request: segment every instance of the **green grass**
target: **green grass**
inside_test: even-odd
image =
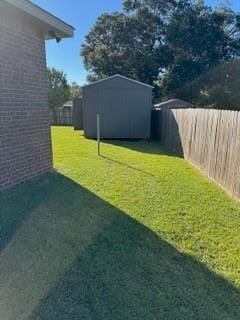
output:
[[[134,141],[106,141],[101,147],[102,157],[96,156],[96,142],[84,138],[81,133],[75,132],[70,128],[53,127],[54,165],[57,171],[21,185],[0,194],[0,320],[19,320],[132,319],[214,319],[219,320],[240,319],[240,205],[232,200],[217,186],[183,160],[167,152],[156,142]]]

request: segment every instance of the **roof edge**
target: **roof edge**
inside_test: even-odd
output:
[[[33,3],[29,0],[3,0],[6,2],[36,19],[57,30],[62,38],[73,37],[74,33],[74,27],[68,24],[59,18],[50,13],[44,9]],[[52,37],[48,33],[48,39]],[[53,35],[52,38],[54,38]]]
[[[167,100],[154,104],[154,107],[157,108],[167,105],[171,105],[171,104],[175,105],[174,104],[179,106],[181,105],[186,107],[187,106],[191,107],[192,105],[193,107],[193,104],[187,101],[180,99],[176,98],[171,99]]]
[[[116,78],[116,77],[124,79],[143,86],[148,87],[152,89],[154,88],[154,87],[145,83],[129,78],[119,74],[115,74],[113,75],[108,77],[94,82],[86,85],[82,87],[84,88],[89,87],[94,85],[105,81],[111,79]]]

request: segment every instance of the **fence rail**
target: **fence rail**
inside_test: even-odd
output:
[[[171,110],[163,110],[161,117],[161,141],[165,146],[185,158],[205,172],[208,176],[216,181],[234,197],[240,199],[240,112],[204,109],[173,109]]]

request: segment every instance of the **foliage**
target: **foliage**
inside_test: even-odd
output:
[[[220,62],[231,60],[240,54],[240,48],[238,38],[233,32],[233,28],[235,21],[235,15],[233,11],[225,8],[213,9],[204,5],[202,1],[195,4],[188,0],[180,0],[172,15],[166,31],[166,45],[171,53],[169,63],[162,79],[161,86],[163,90],[163,94],[174,93],[177,89],[182,87],[187,83],[199,77],[204,72],[215,66]]]
[[[48,88],[49,88],[48,92],[49,106],[52,111],[53,111],[54,115],[58,109],[69,99],[70,95],[70,90],[69,86],[67,82],[66,76],[63,71],[56,70],[55,68],[50,68],[52,69],[48,69]]]
[[[123,13],[104,14],[99,17],[94,27],[86,37],[85,42],[82,47],[82,53],[86,67],[89,72],[89,80],[91,81],[100,79],[104,77],[118,73],[151,84],[156,80],[159,72],[160,53],[158,49],[161,45],[164,22],[163,19],[163,12],[168,10],[173,1],[167,1],[156,6],[157,1],[143,1],[144,5],[138,1],[125,1]]]
[[[159,90],[158,94],[162,97],[167,97],[175,93],[178,89],[199,76],[222,61],[232,60],[239,56],[240,50],[238,16],[230,9],[222,6],[214,9],[205,5],[203,1],[181,0],[176,1],[172,0],[167,1],[149,0],[124,0],[122,13],[104,14],[99,17],[95,25],[86,37],[85,42],[82,47],[82,53],[86,68],[89,72],[89,81],[100,79],[115,73],[119,73],[150,84],[155,84]]]
[[[80,97],[82,95],[82,91],[81,86],[79,86],[76,82],[72,82],[71,86],[70,87],[70,98],[72,99]]]
[[[123,3],[123,7],[125,11],[129,13],[136,12],[140,13],[146,10],[151,13],[155,16],[160,16],[168,14],[169,12],[177,2],[176,0],[167,0],[163,1],[155,0],[124,0]]]
[[[152,53],[150,44],[151,40],[151,34],[142,33],[142,36],[139,36],[141,26],[135,17],[129,17],[120,13],[115,14],[103,14],[98,20],[94,29],[90,32],[86,38],[86,42],[83,46],[82,53],[85,60],[85,67],[90,71],[89,78],[90,81],[97,80],[117,73],[140,80],[143,80],[150,84],[153,79],[154,73],[157,74],[157,67],[152,58]],[[138,68],[140,64],[142,68]]]
[[[240,76],[240,60],[235,61],[222,63],[201,75],[201,76],[186,85],[182,88],[176,91],[175,96],[181,99],[187,100],[191,102],[197,106],[206,106],[223,109],[227,109],[240,110]]]

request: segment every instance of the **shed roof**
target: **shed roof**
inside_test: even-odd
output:
[[[10,5],[22,13],[27,15],[35,20],[40,24],[43,29],[45,33],[45,39],[53,39],[57,38],[59,39],[63,38],[72,37],[74,33],[74,28],[60,19],[33,3],[29,0],[0,0]]]
[[[124,79],[131,82],[136,83],[143,86],[153,89],[154,87],[145,83],[139,81],[123,76],[119,74],[114,74],[116,75],[113,75],[109,77],[99,80],[84,86],[84,88],[87,87],[94,86],[94,85],[111,79],[118,78]]]
[[[190,103],[186,101],[179,99],[171,99],[154,105],[155,110],[156,109],[167,108],[191,108],[193,105]]]
[[[73,100],[70,100],[66,102],[61,106],[61,109],[66,108],[72,108],[73,106]]]

